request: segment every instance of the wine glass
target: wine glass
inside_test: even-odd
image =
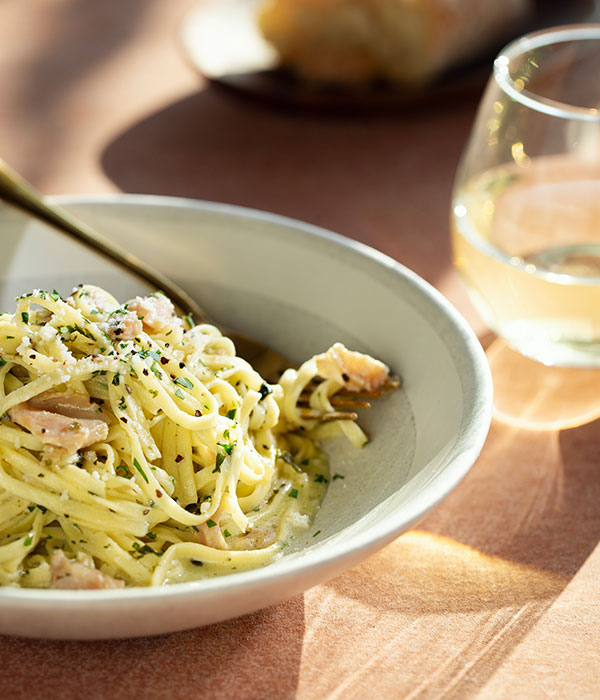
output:
[[[466,281],[476,305],[486,323],[514,349],[549,366],[600,367],[600,23],[552,28],[525,36],[508,45],[495,60],[493,70],[456,177],[452,207],[452,243],[455,264]]]

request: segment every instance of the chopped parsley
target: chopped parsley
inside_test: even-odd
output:
[[[289,497],[297,499],[298,497],[298,489],[294,489],[296,488],[289,490],[288,497]]]
[[[140,545],[137,541],[132,544],[133,549],[129,552],[133,557],[137,559],[141,558],[147,554],[153,554],[159,557],[161,556],[161,553],[157,551],[148,544]]]
[[[185,396],[181,390],[181,389],[178,388],[175,393],[175,394],[179,399],[184,400],[185,398]]]
[[[130,478],[132,475],[128,467],[125,463],[121,462],[120,464],[116,466],[115,471],[116,474],[125,478]]]
[[[217,446],[218,445],[223,448],[227,455],[231,455],[234,447],[236,443],[227,443],[217,442]]]
[[[184,388],[191,389],[193,388],[193,384],[191,381],[184,377],[177,377],[174,381],[174,383],[184,387]]]
[[[227,410],[226,417],[232,420],[235,419],[237,408],[233,408],[228,411]]]
[[[216,522],[211,519],[210,519],[206,521],[207,526],[210,528],[214,527],[218,524]]]
[[[135,468],[136,468],[143,478],[146,483],[150,483],[145,473],[136,458],[133,459],[133,464]]]
[[[76,324],[74,325],[70,325],[60,326],[59,329],[60,333],[64,335],[70,335],[74,333],[79,333],[90,340],[95,341],[96,339],[94,335],[90,331],[83,329]],[[104,334],[109,340],[111,340],[108,335]],[[104,351],[105,347],[100,350]]]
[[[226,456],[222,453],[218,453],[216,457],[216,463],[215,468],[214,468],[212,473],[219,472],[221,472],[221,466]]]
[[[161,357],[160,356],[160,352],[155,351],[148,349],[142,349],[139,351],[139,355],[143,360],[147,357],[151,357],[152,359],[156,361],[160,361]]]
[[[28,312],[22,312],[21,314],[21,318],[23,322],[24,323],[28,323],[29,319],[29,315]]]
[[[336,473],[333,477],[333,479],[334,481],[338,479],[342,479],[346,478],[342,475],[338,473]]]

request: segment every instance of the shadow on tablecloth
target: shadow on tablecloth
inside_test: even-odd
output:
[[[233,620],[203,628],[162,636],[123,640],[82,642],[36,640],[0,637],[0,697],[12,700],[46,698],[65,700],[122,700],[141,699],[195,700],[199,699],[282,700],[293,696],[298,680],[304,630],[304,601],[301,595],[285,603]]]
[[[435,280],[449,261],[448,214],[453,176],[469,123],[464,114],[474,111],[475,104],[468,101],[435,112],[412,112],[402,116],[341,118],[274,110],[233,96],[210,85],[205,89],[170,105],[135,124],[107,145],[102,155],[102,165],[109,178],[126,192],[182,196],[243,205],[295,217],[362,241],[388,253],[430,280]],[[428,139],[422,139],[425,123]]]

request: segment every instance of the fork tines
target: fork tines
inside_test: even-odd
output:
[[[300,411],[300,416],[306,420],[317,420],[323,422],[327,422],[339,420],[355,420],[359,417],[355,412],[347,411],[336,411],[326,412],[324,411],[306,408],[302,408]]]
[[[372,391],[352,392],[343,389],[328,398],[331,404],[335,409],[352,409],[341,411],[343,410],[326,411],[309,408],[309,400],[312,393],[319,386],[320,382],[315,380],[308,384],[300,395],[298,402],[301,418],[308,420],[314,419],[324,422],[339,420],[356,420],[358,416],[355,409],[372,407],[368,399],[376,399],[401,386],[401,379],[397,376],[390,376],[380,388]]]
[[[329,399],[333,404],[333,399],[346,398],[355,400],[379,398],[385,394],[398,388],[401,386],[401,378],[398,376],[389,376],[383,385],[377,389],[369,391],[361,391],[355,392],[342,389]],[[301,396],[310,395],[314,389],[318,387],[321,382],[320,380],[314,380],[307,384]]]
[[[370,402],[350,394],[336,394],[328,398],[331,405],[337,408],[348,408],[353,409],[366,408],[370,408],[371,406]],[[309,400],[312,392],[304,392],[299,396],[298,405],[309,406]]]

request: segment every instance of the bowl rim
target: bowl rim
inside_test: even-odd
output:
[[[484,351],[474,332],[456,308],[434,287],[410,269],[389,256],[367,245],[326,229],[291,217],[243,206],[190,198],[142,194],[107,193],[99,194],[53,195],[49,200],[62,206],[76,205],[124,205],[150,207],[168,207],[214,213],[266,222],[298,231],[315,239],[324,240],[388,268],[396,275],[407,280],[449,323],[462,344],[463,360],[469,359],[476,382],[472,405],[464,411],[459,430],[444,467],[419,493],[417,498],[403,506],[401,523],[394,514],[386,516],[377,528],[369,528],[339,544],[334,555],[325,548],[292,558],[283,557],[270,565],[226,576],[159,587],[136,587],[108,590],[73,590],[29,589],[14,587],[0,587],[0,604],[22,602],[32,607],[44,607],[48,604],[69,609],[110,604],[127,604],[138,601],[209,597],[219,593],[231,595],[266,584],[281,584],[301,573],[310,573],[329,565],[334,575],[340,570],[339,563],[354,556],[358,560],[363,552],[375,551],[394,539],[427,514],[454,489],[467,474],[484,445],[491,424],[493,391],[491,373]]]

